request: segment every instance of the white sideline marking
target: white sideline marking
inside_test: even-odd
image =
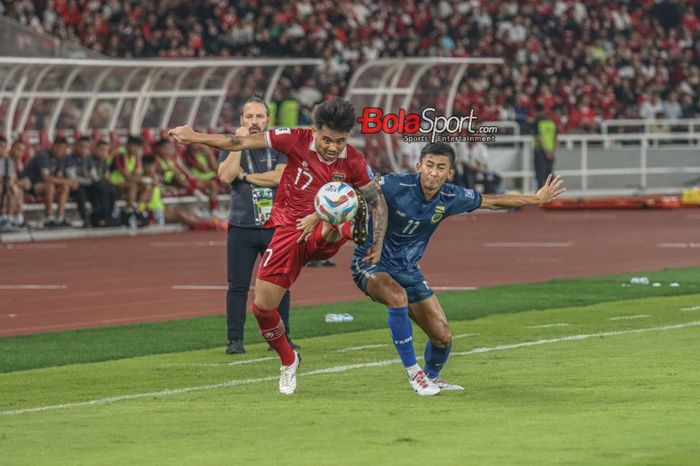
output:
[[[27,284],[19,284],[17,285],[0,285],[0,289],[5,290],[52,290],[67,289],[67,285],[49,285]]]
[[[565,248],[574,246],[576,243],[573,241],[569,241],[565,242],[486,242],[481,244],[485,247],[508,248],[519,248],[523,247],[538,248]]]
[[[478,334],[470,333],[465,333],[467,334],[463,334],[452,336],[453,341],[455,339],[466,338],[464,337],[474,336]]]
[[[19,250],[40,249],[44,250],[57,249],[67,249],[67,244],[63,243],[51,243],[45,244],[35,243],[23,244],[21,243],[17,244],[7,243],[4,247],[9,250]]]
[[[226,245],[226,241],[188,241],[190,242],[182,241],[156,241],[149,244],[153,247],[160,247],[165,248],[172,247],[177,248],[200,247],[217,247]]]
[[[607,320],[609,320],[613,321],[622,320],[628,320],[641,319],[649,317],[649,315],[645,314],[639,314],[641,315],[624,316],[612,317]]]
[[[567,327],[571,325],[567,323],[554,323],[552,324],[546,324],[542,325],[528,326],[528,328],[536,329],[541,328],[565,327]]]
[[[368,345],[352,347],[336,350],[336,352],[342,352],[340,353],[347,352],[358,351],[366,349],[370,349],[389,346],[386,344],[375,344],[373,345]]]
[[[237,361],[229,363],[178,363],[166,364],[161,367],[179,367],[183,366],[212,367],[227,367],[234,366],[243,365],[266,361],[273,360],[278,360],[278,357],[262,357],[264,358],[251,359],[249,360]]]
[[[700,304],[699,306],[695,306],[683,308],[680,309],[680,311],[685,312],[689,312],[696,311],[700,310]]]
[[[136,399],[175,395],[198,391],[205,391],[241,385],[246,385],[261,382],[278,380],[278,375],[268,377],[252,379],[232,380],[220,383],[174,389],[168,389],[156,392],[144,393],[104,398],[81,402],[69,403],[5,411],[0,411],[0,416],[8,416],[47,411],[108,404]],[[647,328],[574,335],[556,338],[545,339],[491,347],[481,347],[463,352],[454,352],[451,356],[462,356],[515,349],[568,341],[578,341],[593,338],[673,330],[700,326],[700,321],[692,321],[687,323]],[[387,360],[331,367],[298,374],[299,377],[340,373],[355,369],[374,367],[381,367],[400,363],[400,359],[391,359]]]
[[[434,289],[432,290],[439,291],[469,291],[478,290],[478,287],[466,287],[444,286],[435,286],[430,288]]]
[[[656,247],[661,248],[700,248],[700,243],[658,243],[657,242]]]

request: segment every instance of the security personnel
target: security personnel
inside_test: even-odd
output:
[[[272,238],[274,228],[263,228],[264,222],[269,218],[276,193],[287,159],[285,155],[273,149],[257,150],[227,153],[223,152],[219,155],[218,177],[222,182],[231,183],[232,189],[227,244],[228,271],[227,312],[228,338],[227,354],[237,354],[245,352],[243,344],[244,328],[248,293],[253,269],[257,256],[262,256]],[[250,98],[244,103],[240,117],[241,127],[236,131],[236,135],[246,135],[265,131],[269,123],[269,110],[267,104],[258,95]],[[279,311],[289,339],[289,319],[290,297],[287,291],[279,307]],[[297,346],[290,341],[291,346],[298,350]]]
[[[543,113],[544,108],[541,104],[537,104],[537,110],[538,114],[534,122],[533,128],[534,138],[533,144],[535,173],[539,190],[542,186],[543,187],[548,176],[553,173],[553,169],[555,160],[555,154],[558,144],[557,126],[554,121]]]

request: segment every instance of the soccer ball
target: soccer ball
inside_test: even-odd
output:
[[[329,182],[322,186],[315,196],[314,207],[317,213],[322,220],[331,224],[341,224],[347,222],[354,216],[358,206],[357,196],[353,188],[347,184],[342,182]]]

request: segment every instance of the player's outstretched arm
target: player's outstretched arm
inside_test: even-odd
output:
[[[550,173],[543,187],[538,190],[534,195],[482,195],[482,202],[480,208],[490,209],[494,210],[501,209],[512,208],[530,205],[544,205],[550,202],[567,190],[562,187],[563,181],[559,175],[554,180]]]
[[[244,136],[225,134],[209,134],[196,132],[188,126],[180,126],[170,130],[168,134],[178,142],[188,145],[194,143],[198,143],[222,150],[231,151],[236,151],[256,149],[263,149],[267,147],[264,132],[256,133],[248,136]]]
[[[379,183],[375,180],[367,186],[359,189],[367,203],[373,219],[373,245],[368,251],[364,260],[369,263],[375,264],[379,262],[388,223],[388,207]]]

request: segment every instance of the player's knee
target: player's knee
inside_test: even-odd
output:
[[[404,289],[398,285],[394,284],[395,285],[388,286],[385,294],[385,298],[389,307],[404,307],[408,305],[407,295]]]
[[[450,345],[452,341],[452,336],[450,331],[446,324],[444,325],[437,334],[432,337],[431,341],[434,345],[439,347],[444,348]]]

